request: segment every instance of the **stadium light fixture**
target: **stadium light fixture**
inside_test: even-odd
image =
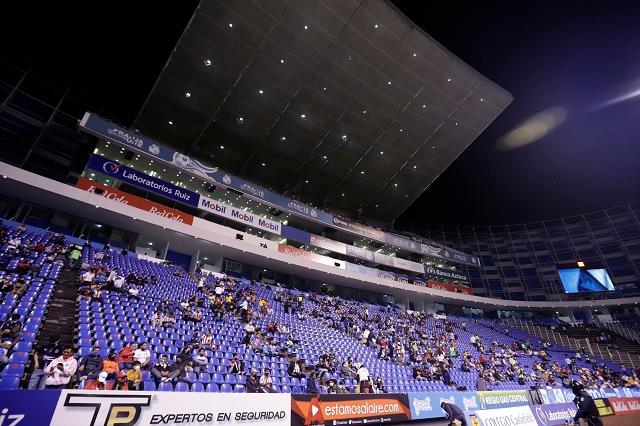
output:
[[[284,62],[284,59],[280,59],[280,63],[283,64],[284,64],[285,60]]]
[[[266,166],[266,163],[262,162],[264,163],[261,163],[261,166],[264,166],[262,167]]]
[[[380,151],[380,155],[384,155],[384,151]]]
[[[286,141],[286,137],[284,136],[283,135],[280,139],[282,140],[280,141]]]
[[[308,180],[304,180],[306,181],[304,182],[308,184],[310,182]]]
[[[220,145],[220,149],[223,150],[224,150],[225,147],[222,145]]]
[[[391,85],[391,81],[388,81],[387,84],[390,85]]]
[[[258,93],[262,95],[264,92],[264,91],[260,89],[259,91],[258,89]]]
[[[360,174],[363,175],[365,174],[365,171],[361,171]]]
[[[375,29],[378,29],[379,27],[378,23],[377,25],[376,23],[374,26]]]
[[[413,55],[411,56],[416,57],[417,55],[417,53],[413,53]]]
[[[228,24],[229,28],[233,28],[233,23],[230,23]]]
[[[582,268],[583,266],[584,268],[585,264],[583,261],[578,261],[577,263],[578,267]]]
[[[212,65],[212,61],[209,59],[205,59],[204,62],[205,66],[209,67],[210,66]]]
[[[301,114],[300,117],[302,119],[306,119],[306,114]]]
[[[169,125],[173,125],[174,124],[173,121],[170,120],[168,121]]]
[[[308,28],[308,25],[304,25],[304,30],[308,30],[309,26]]]
[[[190,98],[191,97],[191,93],[190,92],[186,92],[185,95],[186,98]]]
[[[362,112],[363,114],[367,114],[367,110],[363,110]]]
[[[447,80],[447,82],[451,82],[452,79],[449,77]]]

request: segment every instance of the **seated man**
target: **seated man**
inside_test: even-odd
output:
[[[117,360],[121,369],[127,369],[131,368],[134,361],[133,357],[134,353],[138,348],[138,343],[132,342],[127,346],[122,349],[121,350],[118,355]]]
[[[153,367],[151,371],[151,375],[152,375],[155,381],[157,386],[162,382],[171,381],[170,373],[172,368],[168,363],[166,354],[162,354],[159,361]]]
[[[95,380],[103,369],[103,360],[101,355],[101,351],[99,347],[94,347],[90,354],[81,359],[77,369],[77,375],[78,381],[89,380]]]
[[[263,370],[263,375],[260,377],[259,382],[260,388],[260,392],[269,393],[276,392],[273,388],[273,379],[271,376],[271,371],[268,367]]]
[[[146,369],[149,367],[149,363],[151,358],[151,354],[147,347],[147,343],[143,342],[138,349],[135,350],[133,356],[134,361],[139,361],[141,369]]]
[[[254,368],[252,368],[250,372],[250,376],[247,378],[245,388],[247,393],[257,393],[261,392],[261,388],[260,381],[259,377],[257,375],[258,371]]]
[[[22,323],[20,321],[20,314],[12,314],[10,318],[0,324],[0,341],[10,341],[14,343],[18,341],[21,336],[20,331],[22,327]]]
[[[238,359],[238,355],[234,353],[232,359],[229,361],[228,374],[233,374],[240,375],[244,374],[244,363]]]
[[[46,389],[60,389],[66,387],[69,383],[71,378],[76,372],[77,366],[77,362],[73,355],[73,349],[70,347],[65,347],[62,352],[62,355],[54,359],[44,368],[44,372],[46,375]]]
[[[205,372],[207,369],[207,365],[209,361],[207,357],[205,355],[205,350],[203,349],[199,349],[198,354],[194,356],[193,360],[194,362],[194,366],[193,368],[195,373]]]
[[[305,378],[306,376],[305,372],[304,361],[303,360],[299,360],[297,361],[293,361],[289,364],[288,371],[288,372],[291,377],[300,378]]]
[[[44,389],[45,385],[45,379],[44,368],[54,359],[58,357],[62,354],[62,348],[60,344],[60,336],[56,335],[50,337],[48,344],[40,346],[34,351],[33,356],[34,370],[29,380],[28,389]]]

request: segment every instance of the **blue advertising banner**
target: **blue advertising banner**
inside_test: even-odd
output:
[[[567,388],[546,388],[540,389],[538,391],[543,404],[556,404],[572,402],[574,400],[575,396],[571,390]]]
[[[576,405],[573,403],[559,403],[561,404],[538,405],[530,407],[539,426],[554,426],[567,424],[571,424],[577,411]]]
[[[464,411],[475,410],[479,408],[479,402],[476,392],[454,392],[417,392],[408,394],[412,420],[420,419],[439,418],[446,417],[440,406],[442,402],[452,403],[463,409]]]
[[[197,208],[199,205],[199,195],[191,191],[160,180],[98,155],[92,155],[88,161],[87,168],[110,176],[114,178],[171,199]]]
[[[512,407],[524,405],[528,405],[531,403],[529,396],[528,391],[524,390],[510,390],[508,391],[481,391],[477,392],[480,408],[483,410],[498,408]]]
[[[2,408],[0,426],[10,425],[33,426],[48,425],[52,418],[59,398],[61,393],[60,390],[12,390],[10,391],[0,391],[0,401],[2,401]]]
[[[86,112],[79,125],[82,130],[138,152],[222,187],[230,188],[248,195],[253,198],[286,212],[340,229],[417,253],[420,253],[465,264],[479,265],[479,259],[452,249],[433,244],[424,244],[409,238],[382,231],[369,226],[343,219],[299,201],[288,198],[260,186],[191,158],[164,145],[155,140],[144,135],[117,125],[96,115]]]

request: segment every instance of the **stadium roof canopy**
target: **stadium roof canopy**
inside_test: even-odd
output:
[[[399,216],[512,101],[510,94],[468,66],[420,29],[390,3],[383,0],[352,0],[236,1],[202,0],[134,123],[135,128],[183,152],[276,191],[343,214],[388,222]]]

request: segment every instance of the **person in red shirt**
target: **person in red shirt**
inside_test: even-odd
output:
[[[138,349],[138,343],[133,342],[121,350],[118,355],[117,360],[121,369],[130,369],[134,361],[133,359],[133,355],[136,349]]]

